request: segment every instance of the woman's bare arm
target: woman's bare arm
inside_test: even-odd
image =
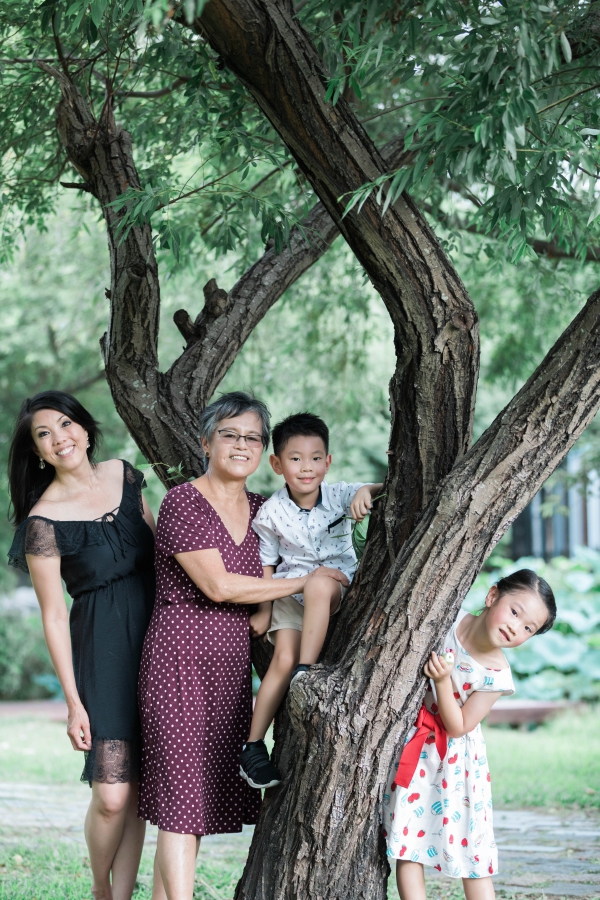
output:
[[[156,526],[153,514],[144,496],[142,494],[143,516],[144,519],[151,529],[153,534],[156,534]]]
[[[294,593],[302,593],[307,580],[314,574],[295,578],[259,578],[231,573],[226,570],[219,549],[206,549],[174,554],[175,558],[192,580],[208,598],[217,603],[226,602],[241,604],[255,604],[279,599]],[[349,581],[339,570],[322,567],[314,571],[327,574],[346,585]]]
[[[72,652],[67,608],[64,597],[60,572],[60,556],[46,557],[27,555],[27,561],[34,589],[40,606],[45,637],[52,662],[64,693],[68,708],[68,735],[75,750],[91,750],[91,735],[88,715],[81,702],[76,686],[72,660]]]

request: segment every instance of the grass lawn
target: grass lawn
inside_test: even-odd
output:
[[[90,900],[91,872],[84,847],[71,843],[41,839],[33,843],[25,840],[21,843],[11,843],[9,848],[0,844],[0,900]],[[195,900],[230,900],[243,869],[244,858],[233,852],[222,857],[203,859],[201,853],[197,870],[194,896]],[[135,895],[136,900],[149,900],[151,891],[154,848],[146,848],[143,855]]]
[[[492,780],[492,793],[495,806],[560,808],[561,806],[600,807],[600,720],[597,709],[592,707],[581,713],[574,712],[566,713],[531,731],[521,731],[502,727],[484,728]]]

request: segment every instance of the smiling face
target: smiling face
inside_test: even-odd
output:
[[[31,432],[34,443],[34,453],[58,470],[70,471],[78,467],[87,457],[88,432],[62,412],[51,409],[45,409],[35,412],[32,418]]]
[[[502,648],[510,648],[519,646],[536,633],[546,623],[549,614],[546,605],[536,592],[525,589],[500,595],[498,589],[495,585],[490,590],[486,598],[486,611],[485,626],[491,642],[494,646]]]
[[[271,455],[270,460],[272,467],[276,474],[283,475],[293,497],[298,498],[307,497],[317,492],[330,466],[332,457],[326,451],[322,438],[314,436],[294,436],[288,442],[278,456]]]
[[[248,412],[238,416],[220,420],[210,441],[202,438],[202,447],[209,461],[209,473],[228,479],[244,480],[258,468],[263,449],[262,438],[262,420],[255,412]]]

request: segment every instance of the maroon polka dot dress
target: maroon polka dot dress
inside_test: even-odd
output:
[[[266,498],[249,492],[250,514],[248,530],[241,546],[235,543],[214,508],[192,484],[186,483],[171,489],[163,500],[158,517],[156,540],[156,567],[157,587],[155,608],[145,640],[140,671],[139,702],[142,727],[142,770],[140,788],[139,815],[165,831],[199,835],[242,831],[242,824],[256,823],[261,800],[260,791],[252,789],[239,775],[239,756],[249,731],[252,712],[249,606],[212,602],[194,584],[174,558],[175,553],[212,548],[218,548],[228,572],[262,578],[257,535],[249,524]]]

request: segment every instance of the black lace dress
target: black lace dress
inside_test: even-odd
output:
[[[123,500],[118,508],[93,521],[58,521],[32,515],[18,527],[9,554],[9,563],[27,573],[26,555],[61,556],[61,574],[73,602],[69,616],[75,678],[80,698],[89,716],[92,739],[92,750],[86,754],[81,781],[113,783],[137,781],[139,777],[140,743],[140,725],[137,700],[137,683],[144,637],[152,614],[155,591],[153,533],[143,518],[141,489],[145,484],[143,474],[124,461]]]

